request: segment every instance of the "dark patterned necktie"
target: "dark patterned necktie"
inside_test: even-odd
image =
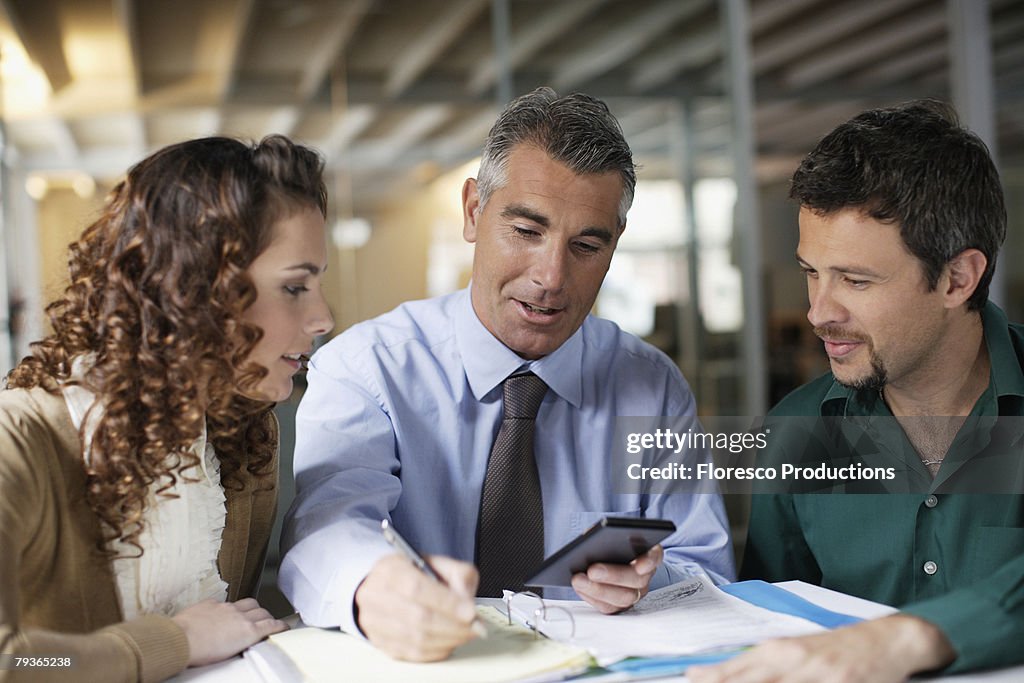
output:
[[[476,542],[476,562],[481,576],[478,597],[501,597],[503,589],[522,590],[528,573],[536,569],[543,560],[544,546],[543,510],[539,477],[533,450],[535,418],[548,387],[541,379],[532,373],[509,376],[503,383],[504,415],[490,455],[482,492]]]

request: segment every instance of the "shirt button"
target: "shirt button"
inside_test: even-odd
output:
[[[925,500],[925,504],[927,508],[932,508],[936,507],[938,503],[938,498],[934,495],[928,495]]]
[[[929,575],[933,575],[937,572],[938,568],[937,564],[932,561],[928,561],[924,563],[923,568],[924,572]]]

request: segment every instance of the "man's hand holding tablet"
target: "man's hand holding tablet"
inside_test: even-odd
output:
[[[526,582],[528,586],[571,586],[581,598],[603,613],[614,613],[628,609],[646,594],[650,580],[663,559],[663,552],[659,542],[676,530],[672,521],[655,519],[606,517],[548,558]]]

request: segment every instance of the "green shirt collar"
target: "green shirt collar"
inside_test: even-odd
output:
[[[1010,325],[1004,312],[990,300],[981,311],[983,332],[989,354],[991,366],[989,387],[980,397],[972,413],[979,414],[1019,414],[1019,407],[1024,397],[1024,374],[1017,347],[1024,348],[1024,328],[1019,325]],[[890,414],[877,392],[854,391],[834,381],[820,403],[819,412],[821,416],[856,415],[877,415]],[[1016,401],[1016,410],[999,410],[1004,401]],[[1019,342],[1015,347],[1014,338]]]
[[[990,301],[982,311],[984,333],[991,363],[990,386],[998,398],[1011,397],[1024,398],[1024,372],[1017,349],[1020,341],[1024,339],[1024,329],[1019,325],[1010,325],[1005,314],[1000,308]],[[1015,337],[1018,343],[1014,344]]]

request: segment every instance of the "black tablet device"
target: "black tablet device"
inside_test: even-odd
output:
[[[528,586],[542,587],[549,586],[571,586],[571,578],[574,573],[585,571],[591,564],[598,562],[614,564],[626,564],[647,551],[677,529],[671,520],[621,517],[605,517],[585,532],[547,558],[525,583]]]

